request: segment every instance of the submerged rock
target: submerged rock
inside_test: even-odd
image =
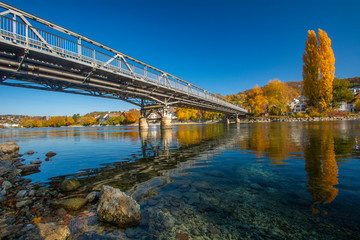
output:
[[[45,156],[49,158],[54,157],[52,156],[58,155],[54,152],[51,151],[47,153],[46,154]]]
[[[36,230],[28,231],[25,237],[25,239],[34,239],[51,240],[55,240],[53,239],[60,240],[64,240],[69,238],[70,236],[70,231],[68,227],[64,225],[58,225],[54,223],[39,223],[35,225],[37,226]]]
[[[32,155],[36,152],[32,151],[29,151],[25,154],[30,155]]]
[[[55,200],[50,203],[51,206],[55,208],[63,208],[67,210],[78,210],[85,206],[87,204],[88,200],[84,198],[70,198],[72,199],[59,200]]]
[[[19,150],[19,147],[17,143],[13,142],[6,142],[8,143],[4,143],[0,145],[0,149],[5,155],[8,154],[18,154]]]
[[[188,234],[184,233],[180,233],[176,234],[175,238],[179,240],[189,240],[189,238]]]
[[[32,161],[29,163],[34,164],[38,164],[36,165],[42,164],[42,161]]]
[[[67,179],[63,181],[60,185],[60,187],[59,187],[61,191],[65,191],[66,192],[75,190],[80,187],[80,182],[76,179],[74,178],[70,178],[72,179]]]
[[[90,202],[94,202],[98,200],[99,199],[100,193],[96,191],[94,191],[90,193],[86,196],[86,199]]]
[[[23,165],[18,167],[21,171],[22,169],[21,175],[24,176],[32,174],[38,172],[40,172],[39,167],[41,166],[38,164],[31,164],[29,165]]]
[[[114,224],[120,227],[126,227],[135,226],[140,223],[140,207],[138,203],[132,198],[128,196],[124,193],[117,189],[103,185],[101,191],[99,204],[97,209],[97,213],[99,220],[110,223]]]

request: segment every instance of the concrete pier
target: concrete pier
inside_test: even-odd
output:
[[[161,122],[161,129],[168,129],[172,128],[172,124],[171,122],[172,120],[170,115],[164,115],[163,117],[162,115]]]
[[[148,130],[149,126],[147,120],[147,118],[145,117],[141,117],[139,120],[139,129],[142,130]]]

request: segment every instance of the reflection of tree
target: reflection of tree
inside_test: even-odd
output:
[[[177,138],[181,144],[182,145],[198,144],[199,143],[205,139],[211,139],[217,137],[222,134],[224,130],[222,125],[208,125],[205,127],[192,126],[182,125],[184,126],[179,126],[177,133]]]
[[[291,133],[295,132],[297,130],[291,124],[283,123],[261,124],[254,124],[250,132],[249,133],[249,137],[244,139],[245,140],[241,143],[241,147],[255,152],[255,156],[258,158],[263,158],[264,155],[269,158],[272,164],[285,164],[284,160],[289,157],[290,157],[292,152],[300,152],[300,145],[298,144],[290,137]]]
[[[307,188],[309,192],[314,200],[312,207],[313,213],[318,213],[321,211],[315,206],[322,203],[325,204],[331,203],[336,197],[339,191],[334,186],[338,184],[338,168],[335,156],[335,150],[334,133],[331,128],[325,126],[318,131],[317,131],[307,139],[308,141],[304,147],[305,167],[308,177],[308,184]]]

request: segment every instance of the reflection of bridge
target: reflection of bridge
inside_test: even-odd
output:
[[[0,2],[0,6],[6,11],[0,13],[1,26],[0,31],[0,71],[1,77],[0,84],[4,85],[53,91],[57,91],[108,98],[119,99],[137,105],[142,108],[142,117],[146,117],[153,109],[159,109],[163,119],[162,124],[164,128],[171,126],[168,114],[170,106],[182,106],[210,111],[220,112],[232,116],[244,115],[248,112],[240,106],[232,103],[223,98],[163,71],[81,35],[4,3]],[[140,127],[147,128],[146,120],[140,122]]]

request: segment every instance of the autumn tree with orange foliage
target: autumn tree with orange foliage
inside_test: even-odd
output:
[[[268,101],[264,94],[263,90],[256,84],[254,88],[249,91],[247,96],[247,100],[251,108],[252,113],[256,114],[254,115],[258,115],[261,113],[266,109]]]
[[[68,117],[66,117],[66,126],[70,126],[74,124],[75,123],[74,119],[70,116]]]
[[[136,109],[130,109],[129,111],[125,113],[125,122],[128,123],[134,123],[139,121],[140,117],[140,111]]]
[[[273,79],[275,80],[270,80],[264,88],[264,93],[268,101],[268,104],[269,112],[278,112],[282,113],[286,111],[287,111],[288,104],[297,96],[298,96],[298,92],[294,88],[290,87],[285,83],[284,83],[277,79]]]
[[[79,122],[79,124],[86,126],[88,126],[96,122],[96,119],[93,117],[84,116],[82,117],[78,120]]]
[[[331,46],[331,41],[326,32],[318,28],[318,35],[316,39],[316,33],[312,30],[308,30],[308,37],[305,43],[305,52],[303,55],[303,89],[305,97],[307,98],[310,105],[316,107],[320,101],[321,106],[323,110],[327,110],[333,98],[333,83],[335,71],[335,58]]]
[[[65,117],[61,116],[53,116],[55,117],[51,117],[48,121],[48,126],[52,127],[56,127],[65,126]]]
[[[193,109],[178,107],[175,114],[178,120],[183,121],[190,120],[194,120],[198,119],[198,111],[194,109]]]

